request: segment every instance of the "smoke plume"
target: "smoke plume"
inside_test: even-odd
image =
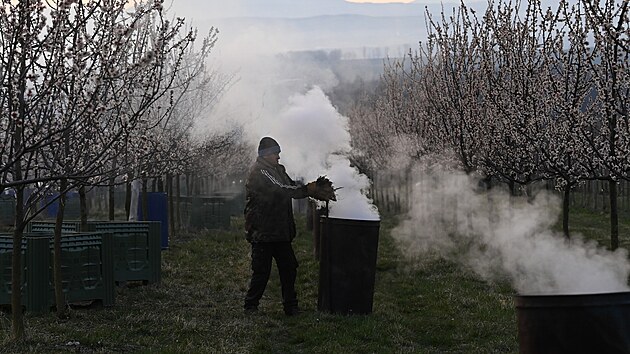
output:
[[[379,218],[377,211],[365,194],[370,184],[368,178],[351,166],[349,159],[351,148],[348,119],[337,112],[324,92],[328,92],[339,83],[340,79],[327,62],[309,54],[292,52],[292,48],[299,48],[301,44],[312,44],[313,37],[287,27],[283,21],[272,21],[261,27],[254,22],[231,33],[229,25],[222,33],[231,39],[217,43],[217,63],[222,70],[233,74],[233,81],[214,110],[212,119],[198,129],[215,129],[222,125],[221,121],[236,122],[244,128],[244,137],[252,147],[252,163],[255,158],[255,148],[262,136],[270,136],[277,140],[281,146],[280,163],[285,165],[290,176],[307,182],[315,180],[319,175],[325,175],[332,180],[335,187],[343,187],[337,191],[337,202],[330,202],[330,216],[344,218],[375,220]]]
[[[286,166],[288,173],[307,182],[314,180],[321,175],[325,175],[333,181],[334,187],[342,189],[337,189],[337,202],[330,202],[330,217],[366,220],[378,220],[379,216],[376,208],[365,194],[370,185],[369,179],[352,166],[348,157],[351,150],[350,137],[347,118],[338,113],[324,93],[319,87],[315,87],[303,94],[296,94],[289,99],[286,107],[276,116],[263,120],[261,133],[272,136],[278,141],[282,149],[280,162]]]
[[[417,171],[418,180],[413,187],[413,203],[407,219],[392,233],[408,256],[414,258],[433,253],[466,265],[487,280],[503,279],[507,276],[520,294],[557,294],[598,293],[628,291],[627,281],[630,270],[626,249],[619,249],[614,252],[598,247],[594,241],[586,241],[574,234],[570,240],[550,230],[560,214],[560,200],[551,194],[541,190],[534,198],[510,198],[508,193],[497,188],[487,191],[482,188],[478,180],[462,173],[452,172],[437,169],[430,173]]]

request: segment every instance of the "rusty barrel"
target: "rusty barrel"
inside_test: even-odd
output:
[[[610,293],[555,295],[521,295],[515,296],[515,301],[517,312],[519,351],[524,354],[565,353],[630,353],[630,292],[614,292]]]

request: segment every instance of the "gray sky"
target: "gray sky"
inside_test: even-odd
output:
[[[379,4],[369,3],[353,3],[343,0],[171,0],[166,0],[165,4],[171,15],[186,18],[187,22],[204,33],[212,26],[220,28],[219,45],[233,47],[235,43],[241,43],[247,46],[263,46],[271,50],[284,51],[347,48],[353,50],[360,50],[365,47],[378,48],[391,46],[398,48],[417,44],[424,36],[425,31],[424,18],[425,4],[433,12],[439,12],[442,7],[433,0],[416,1],[408,4],[402,3]],[[357,15],[334,19],[312,18],[324,15]],[[398,20],[392,20],[393,17],[404,17]]]
[[[358,14],[375,16],[390,15],[406,16],[413,15],[421,15],[425,5],[437,6],[441,1],[433,0],[414,1],[408,4],[399,3],[383,4],[359,3],[351,3],[343,0],[220,0],[172,0],[172,10],[179,15],[198,21],[215,18],[247,16],[245,17],[305,17],[323,15],[350,14]],[[455,0],[444,0],[443,3],[460,3]],[[168,6],[169,0],[164,3]],[[470,1],[470,3],[479,1],[479,0]]]
[[[344,59],[380,59],[404,56],[410,49],[416,49],[426,36],[424,17],[425,5],[429,7],[430,12],[438,15],[441,9],[436,0],[425,0],[407,4],[380,4],[350,3],[343,0],[165,0],[165,5],[171,15],[186,18],[188,23],[199,29],[202,36],[212,25],[220,29],[218,43],[212,52],[209,65],[223,73],[234,76],[234,81],[228,93],[222,100],[213,117],[228,121],[236,120],[244,123],[254,142],[264,134],[271,134],[274,120],[286,107],[289,98],[296,94],[303,94],[316,85],[326,91],[336,85],[342,79],[349,80],[353,78],[339,77],[328,68],[305,57],[287,62],[278,60],[277,54],[305,50],[326,50],[341,49]],[[488,0],[467,0],[466,4],[481,12]],[[449,3],[445,0],[445,8],[453,8],[459,1]],[[207,122],[209,128],[216,129],[217,121]],[[324,17],[314,17],[323,15],[337,15]],[[545,4],[553,0],[543,0]]]
[[[171,8],[178,16],[185,17],[194,21],[204,21],[209,19],[231,17],[281,17],[285,18],[306,17],[324,15],[353,14],[376,16],[422,16],[426,5],[433,12],[439,11],[442,3],[447,8],[459,5],[460,0],[415,0],[408,3],[395,2],[411,0],[351,0],[352,2],[344,0],[165,0],[165,6],[171,4]],[[464,0],[466,5],[483,9],[489,0]],[[552,6],[557,5],[557,0],[542,0],[543,6]],[[393,3],[383,4],[368,3],[369,1],[385,2],[389,1]],[[528,0],[521,0],[525,5]]]
[[[409,3],[390,3],[386,4],[360,3],[354,1],[397,1],[395,0],[334,0],[165,0],[165,5],[171,15],[186,18],[188,23],[197,28],[203,33],[213,26],[221,30],[220,41],[231,42],[236,38],[248,37],[252,38],[273,36],[276,41],[283,43],[278,50],[285,50],[378,47],[408,45],[416,46],[419,41],[424,40],[426,29],[424,18],[426,9],[437,16],[444,6],[445,12],[459,5],[460,0],[416,0]],[[324,15],[355,15],[370,16],[371,18],[352,17],[347,23],[320,22],[305,23],[297,20]],[[481,13],[487,5],[487,0],[465,0],[466,4]],[[417,17],[416,22],[410,24],[410,20],[387,21],[382,17]],[[557,0],[542,0],[544,6],[557,5]],[[234,17],[249,18],[250,22],[236,21]],[[527,4],[527,0],[521,0],[523,4]],[[292,38],[279,39],[280,36]],[[288,25],[286,19],[292,19]],[[252,31],[257,34],[251,37]],[[382,19],[377,22],[374,18]]]
[[[344,0],[166,0],[165,5],[172,4],[171,9],[180,16],[197,21],[203,21],[214,18],[237,17],[281,17],[285,18],[306,17],[324,15],[353,14],[375,16],[422,16],[426,5],[433,12],[439,12],[442,3],[447,8],[459,5],[460,0],[417,0],[407,3],[395,2],[400,1],[407,2],[411,0],[351,0],[352,2]],[[466,5],[478,8],[484,8],[488,0],[465,0]],[[557,0],[542,0],[543,7],[557,5]],[[385,4],[369,3],[369,1],[386,2],[392,2]],[[528,0],[521,0],[525,5]]]

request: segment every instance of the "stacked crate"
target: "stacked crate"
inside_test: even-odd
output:
[[[213,196],[211,197],[196,197],[192,199],[192,208],[190,224],[193,228],[202,229],[229,229],[230,225],[230,219],[232,210],[230,204],[225,196]]]
[[[88,221],[88,230],[112,233],[113,238],[114,274],[115,281],[120,284],[129,281],[141,281],[145,284],[158,283],[161,277],[161,223],[154,221],[131,222],[121,221]],[[28,230],[32,232],[52,232],[55,226],[54,222],[34,221],[29,224]],[[75,232],[80,229],[80,221],[67,221],[62,224],[62,233]]]
[[[61,253],[62,285],[66,302],[73,303],[91,301],[99,301],[105,306],[112,306],[115,301],[114,276],[113,269],[112,234],[103,232],[64,234],[61,241]],[[46,312],[55,303],[54,294],[53,271],[53,238],[52,233],[42,233],[26,233],[21,245],[22,293],[22,303],[26,310],[34,312]],[[0,304],[5,305],[10,304],[13,243],[12,235],[2,234],[0,238]]]
[[[132,222],[114,221],[89,221],[89,230],[108,232],[113,233],[114,251],[114,270],[116,282],[121,283],[128,281],[141,281],[145,284],[156,283],[160,281],[161,275],[161,223],[153,221]]]
[[[2,195],[0,198],[0,226],[7,225],[14,225],[15,212],[16,202],[14,197]]]

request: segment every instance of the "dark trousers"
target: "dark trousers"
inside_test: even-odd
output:
[[[295,283],[298,264],[291,243],[287,242],[262,242],[252,243],[251,262],[252,275],[246,297],[244,307],[248,309],[257,307],[266,287],[271,272],[272,264],[272,258],[275,259],[279,274],[281,285],[283,304],[285,310],[296,308],[298,304],[295,288]]]

